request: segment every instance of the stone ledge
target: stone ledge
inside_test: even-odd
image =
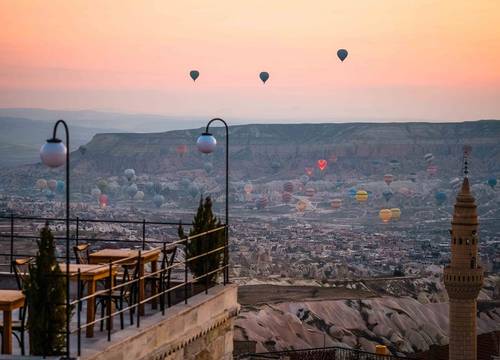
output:
[[[88,347],[82,344],[83,350],[82,359],[93,360],[110,359],[114,360],[137,359],[162,359],[182,349],[197,339],[208,334],[229,321],[238,314],[239,308],[237,301],[237,285],[229,284],[225,286],[218,285],[208,290],[208,294],[202,293],[190,298],[188,304],[178,304],[166,309],[164,317],[160,313],[141,319],[141,328],[132,326],[114,334],[111,343],[104,339],[99,340]]]

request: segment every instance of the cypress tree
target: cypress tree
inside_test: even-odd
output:
[[[197,235],[222,226],[221,222],[217,218],[212,211],[212,202],[210,197],[206,197],[204,202],[202,197],[200,197],[199,207],[192,223],[192,228],[190,229],[189,236]],[[186,247],[186,255],[188,259],[216,249],[225,245],[225,232],[222,228],[221,230],[196,238],[187,242]],[[199,277],[207,273],[215,270],[221,267],[223,263],[224,249],[191,261],[187,264],[194,277]],[[182,225],[179,225],[178,234],[181,239],[186,237]],[[218,273],[214,273],[208,276],[208,281],[211,283],[215,282]],[[205,281],[204,277],[199,281]]]
[[[47,224],[41,231],[38,243],[38,251],[34,262],[29,269],[29,275],[24,290],[27,299],[28,307],[28,320],[27,325],[29,330],[30,352],[33,355],[59,355],[63,353],[65,349],[66,313],[65,305],[66,297],[65,279],[59,267],[55,252],[54,237]]]

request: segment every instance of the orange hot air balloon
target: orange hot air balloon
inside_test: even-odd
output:
[[[181,156],[181,157],[185,155],[188,151],[188,146],[186,145],[187,144],[177,145],[176,150],[177,154]]]
[[[251,194],[253,190],[253,187],[251,183],[248,183],[244,185],[244,190],[246,194]]]
[[[387,174],[385,175],[384,176],[384,181],[389,187],[390,185],[393,181],[394,177],[392,174]]]
[[[342,200],[340,199],[333,199],[331,202],[331,207],[335,209],[337,209],[341,207],[342,205]]]
[[[319,169],[321,171],[325,170],[328,164],[327,160],[321,159],[317,161],[317,166]]]
[[[305,210],[307,207],[307,202],[303,200],[299,200],[296,205],[296,209],[300,212],[306,211]]]
[[[309,167],[307,167],[306,166],[305,171],[308,176],[312,176],[313,174],[313,168]]]
[[[401,210],[398,208],[391,208],[390,210],[392,215],[391,218],[391,219],[395,220],[399,220],[401,216]]]
[[[392,216],[392,211],[389,209],[383,209],[379,211],[379,218],[385,223],[387,223],[391,220]]]
[[[355,198],[358,202],[362,203],[367,201],[368,199],[368,193],[364,190],[358,190],[356,193]]]
[[[314,196],[316,191],[315,190],[314,188],[307,188],[306,191],[306,196],[311,197],[313,197]]]

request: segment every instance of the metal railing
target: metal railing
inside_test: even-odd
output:
[[[372,360],[392,360],[407,359],[409,358],[392,355],[381,355],[374,353],[353,349],[341,347],[323,347],[321,348],[316,348],[292,350],[277,351],[262,353],[254,353],[242,354],[236,357],[237,360],[260,360],[269,359],[292,360]]]
[[[70,301],[70,306],[76,314],[76,322],[65,335],[77,337],[77,355],[81,356],[82,342],[82,332],[88,328],[102,322],[106,323],[107,340],[111,341],[113,333],[113,319],[117,316],[123,316],[126,312],[130,312],[131,325],[135,322],[135,327],[140,327],[141,317],[146,314],[141,308],[147,304],[151,304],[149,315],[160,312],[165,316],[165,310],[170,306],[175,305],[175,301],[187,303],[189,298],[201,292],[208,293],[209,288],[217,284],[217,279],[221,279],[224,286],[228,281],[225,275],[228,268],[228,248],[227,225],[222,225],[214,229],[194,235],[171,241],[148,240],[146,236],[146,227],[151,225],[168,226],[180,226],[179,222],[156,222],[83,219],[70,219],[74,236],[70,239],[75,245],[81,242],[101,242],[118,241],[122,243],[134,243],[138,245],[137,256],[132,256],[93,267],[93,271],[97,271],[107,269],[105,287],[84,296],[81,286],[85,280],[79,267],[76,273],[71,275],[72,280],[76,280],[76,297]],[[97,223],[132,224],[141,226],[139,241],[135,240],[100,238],[83,238],[79,236],[80,225],[85,222]],[[9,221],[10,232],[0,232],[0,243],[7,241],[9,245],[9,253],[0,252],[0,256],[7,256],[12,264],[13,259],[34,255],[16,251],[16,239],[32,240],[40,238],[36,235],[21,235],[15,232],[16,221],[55,222],[64,221],[66,219],[13,216],[0,216],[0,221],[4,219]],[[208,237],[217,233],[221,235],[223,242],[190,256],[188,245],[198,241],[206,241]],[[113,293],[119,291],[125,287],[129,287],[133,293],[133,301],[122,307],[112,310],[113,298]],[[118,269],[131,265],[136,266],[138,275],[117,285],[113,283],[113,279]],[[160,260],[161,266],[157,271],[144,272],[139,270],[146,265],[142,263],[144,257],[150,253],[160,251],[156,261]],[[184,258],[171,263],[159,258],[167,255],[167,248],[176,247],[184,250]],[[100,317],[96,316],[95,306],[97,298],[105,299],[106,314]],[[83,322],[81,312],[86,304],[87,312],[91,302],[94,313],[92,321]],[[203,271],[195,274],[190,269],[190,265],[195,262],[202,265]],[[150,295],[146,296],[145,284],[150,279],[155,279]],[[182,279],[177,278],[172,281],[168,277],[175,270],[184,275]],[[55,236],[54,240],[66,240],[61,236]],[[171,295],[175,295],[173,304],[170,300]],[[140,291],[144,294],[144,298],[139,297]],[[152,249],[145,249],[151,245],[155,247]],[[197,290],[192,284],[197,284]],[[180,224],[184,226],[191,226],[187,224]]]

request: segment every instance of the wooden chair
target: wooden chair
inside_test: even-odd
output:
[[[17,288],[22,291],[24,287],[26,281],[29,276],[29,266],[33,263],[34,259],[33,257],[26,258],[16,259],[12,261],[12,267],[14,271],[16,282]],[[13,334],[18,342],[21,349],[21,354],[25,356],[25,336],[27,313],[27,303],[25,306],[19,309],[19,316],[18,320],[13,321],[12,326],[12,330]],[[2,336],[2,349],[3,347],[3,321],[0,325],[0,336]]]
[[[114,278],[116,279],[115,287],[116,286],[121,284],[126,284],[111,292],[111,300],[115,305],[118,310],[123,310],[124,301],[129,307],[137,302],[138,296],[139,263],[137,261],[133,264],[123,265],[123,271],[122,276]],[[108,293],[96,296],[96,313],[99,306],[101,307],[101,317],[100,330],[103,331],[104,317],[109,297]],[[124,327],[124,312],[120,312],[120,324],[122,330]],[[130,308],[130,324],[133,324],[133,316],[136,308]],[[128,282],[132,283],[127,284]]]
[[[89,258],[90,260],[89,252],[90,244],[85,243],[87,244],[80,244],[73,247],[73,250],[75,255],[76,263],[79,264],[89,264]]]
[[[167,270],[159,274],[149,276],[145,278],[146,285],[149,284],[151,285],[151,290],[154,286],[160,292],[170,289],[171,283],[171,277],[172,269],[171,267],[174,263],[177,250],[177,245],[172,245],[164,244],[162,251],[162,258],[160,268],[162,270],[168,269]],[[167,296],[168,306],[169,308],[171,305],[171,292],[168,292]],[[164,295],[160,295],[160,305],[163,310],[164,304]]]

